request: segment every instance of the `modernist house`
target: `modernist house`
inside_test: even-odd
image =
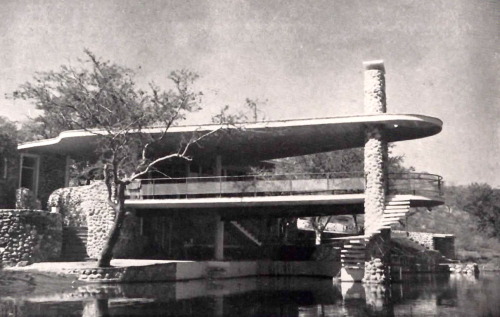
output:
[[[363,263],[374,259],[385,263],[384,256],[367,250],[377,243],[374,237],[390,235],[391,225],[403,218],[411,207],[433,207],[443,203],[440,193],[441,176],[419,173],[387,174],[387,143],[428,137],[441,132],[442,122],[437,118],[413,114],[390,114],[385,112],[384,69],[380,62],[365,64],[365,114],[342,117],[272,121],[240,124],[240,128],[206,139],[201,147],[194,146],[190,150],[192,162],[180,161],[157,167],[165,173],[152,173],[129,186],[126,206],[132,211],[134,232],[129,241],[143,239],[142,251],[150,248],[150,254],[162,254],[167,258],[185,258],[196,257],[223,260],[246,256],[267,257],[264,246],[283,237],[287,218],[339,215],[365,214],[365,231],[361,235],[343,237],[342,260],[346,278],[361,279],[350,271],[363,270]],[[85,131],[68,131],[60,134],[57,138],[26,143],[19,146],[21,154],[20,185],[30,189],[43,201],[47,201],[51,192],[68,184],[71,158],[90,158],[94,155],[96,135]],[[252,175],[251,167],[266,167],[275,159],[359,147],[365,147],[365,170],[358,173],[271,175]],[[189,136],[194,132],[208,132],[220,129],[220,125],[195,125],[171,127],[161,150],[174,151],[183,137]],[[104,220],[93,220],[94,212],[79,222],[72,218],[64,223],[69,226],[87,227],[88,241],[103,240],[93,226],[102,226]],[[90,186],[88,197],[97,201],[96,186]],[[161,133],[161,129],[150,129],[147,133]],[[94,252],[87,245],[88,257]],[[45,176],[51,173],[50,182]]]

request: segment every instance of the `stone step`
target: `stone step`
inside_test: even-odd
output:
[[[410,206],[410,202],[408,201],[386,201],[386,207],[389,206],[407,206],[409,208]]]
[[[341,263],[343,267],[350,266],[357,266],[364,267],[364,261],[359,262],[361,261],[354,262],[350,261],[352,262],[341,262]]]
[[[363,255],[364,257],[365,252],[363,251],[356,251],[346,250],[342,250],[341,253],[342,257],[344,255]]]
[[[386,209],[385,208],[384,213],[407,213],[410,211],[407,209]]]
[[[405,212],[400,211],[396,212],[384,212],[384,216],[405,216],[409,213]]]
[[[363,265],[365,261],[364,259],[356,258],[341,258],[341,263],[352,263],[356,264],[363,263]]]
[[[365,256],[364,252],[363,254],[345,254],[341,254],[341,259],[350,259],[363,260],[364,262]]]
[[[360,270],[365,268],[364,266],[360,265],[342,265],[343,268],[348,269]]]
[[[364,235],[356,235],[340,237],[333,238],[330,240],[347,240],[362,239],[366,239],[370,237],[366,235],[366,234]]]
[[[383,216],[382,220],[387,219],[398,219],[405,218],[405,215],[401,215],[403,216],[397,214],[393,215],[394,214],[388,214]]]
[[[409,213],[409,211],[405,210],[385,210],[383,214],[385,215],[386,214],[401,214],[405,215]]]
[[[399,210],[397,211],[384,211],[384,215],[401,215],[405,216],[409,213],[405,211],[401,211]]]
[[[383,220],[381,225],[384,225],[390,223],[397,223],[402,220],[399,218],[395,218],[397,219],[385,219]]]
[[[382,216],[405,216],[409,213],[403,212],[384,212],[384,215]]]
[[[361,239],[352,239],[348,240],[349,244],[363,244],[369,239],[367,238],[363,238]]]
[[[346,262],[352,262],[361,263],[365,261],[365,258],[363,257],[341,257],[341,261]]]
[[[382,218],[382,221],[387,220],[399,220],[406,219],[406,217],[405,216],[395,215],[387,215]]]
[[[387,217],[383,217],[382,221],[387,220],[392,220],[396,219],[399,220],[407,218],[403,216],[389,216]]]
[[[399,222],[399,220],[387,220],[383,222],[382,225],[386,226],[385,225],[395,224]]]
[[[386,204],[385,209],[408,209],[409,211],[410,207],[409,205],[387,205]]]
[[[395,221],[392,221],[394,222],[384,222],[384,226],[388,226],[397,224],[399,222]]]
[[[390,219],[404,219],[406,218],[405,215],[384,215],[383,219],[381,220]]]
[[[349,249],[357,249],[364,250],[365,248],[365,246],[363,245],[357,245],[348,244],[344,245],[344,248]]]
[[[349,247],[345,248],[345,247],[340,250],[343,252],[364,252],[365,248],[365,246],[363,245],[358,245],[360,246]]]
[[[363,262],[365,261],[365,257],[364,256],[362,257],[358,256],[354,257],[349,257],[341,256],[341,261],[348,261]]]
[[[353,244],[344,244],[344,250],[345,248],[356,249],[364,249],[366,245],[364,244],[366,243],[355,243]]]

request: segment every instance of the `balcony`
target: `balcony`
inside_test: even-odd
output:
[[[363,194],[365,180],[362,172],[353,172],[351,173],[325,173],[305,174],[259,175],[220,177],[163,178],[147,179],[141,179],[129,185],[127,191],[128,199],[182,199],[205,198],[279,196],[306,195],[318,195]],[[422,173],[397,173],[389,174],[388,189],[390,195],[415,195],[433,198],[439,198],[442,194],[441,190],[442,184],[442,177],[437,175]]]

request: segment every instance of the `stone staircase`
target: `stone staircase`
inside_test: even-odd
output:
[[[379,223],[379,227],[371,232],[366,233],[362,236],[357,236],[343,237],[344,244],[341,250],[341,264],[343,268],[363,268],[365,260],[365,249],[368,242],[373,234],[380,233],[380,230],[385,229],[390,229],[392,224],[396,223],[401,219],[405,218],[410,209],[410,201],[406,199],[399,199],[395,197],[388,197],[386,201],[383,217]]]
[[[398,223],[398,221],[405,218],[408,213],[410,209],[410,201],[406,199],[400,199],[388,197],[383,215],[382,224],[381,228],[390,228],[391,225]]]
[[[63,227],[63,240],[61,256],[61,260],[68,261],[84,261],[89,259],[86,248],[88,237],[88,227]]]
[[[368,241],[370,237],[362,236],[353,236],[346,240],[341,250],[341,264],[343,268],[360,269],[364,267],[365,257],[365,248]]]
[[[236,228],[245,236],[251,241],[255,244],[260,247],[263,243],[259,240],[257,236],[252,233],[249,229],[245,228],[242,224],[237,221],[230,221],[231,224]]]

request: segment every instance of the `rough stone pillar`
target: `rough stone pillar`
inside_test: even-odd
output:
[[[365,277],[363,281],[380,283],[389,280],[390,253],[390,233],[387,229],[380,232],[385,206],[385,202],[387,185],[387,168],[388,148],[384,136],[384,131],[383,126],[374,124],[366,127],[365,136],[364,163],[365,183],[365,235],[370,236],[370,240],[367,245],[366,250]],[[372,61],[364,63],[365,70],[364,81],[364,108],[366,114],[381,114],[386,112],[385,77],[385,69],[382,61]]]

